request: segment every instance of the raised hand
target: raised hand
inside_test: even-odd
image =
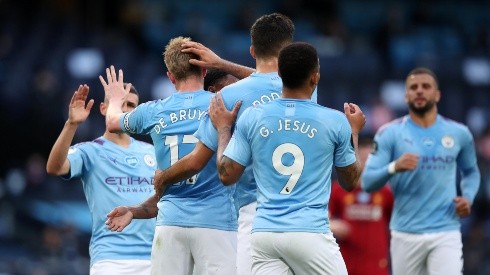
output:
[[[218,131],[223,128],[229,127],[231,130],[232,124],[236,121],[237,115],[242,103],[241,100],[237,102],[232,110],[233,111],[228,111],[224,103],[220,92],[217,92],[211,100],[209,109],[208,114],[214,126]]]
[[[351,126],[352,132],[354,134],[359,134],[361,130],[364,126],[366,122],[366,120],[365,116],[359,106],[353,103],[344,103],[344,112]]]
[[[94,99],[90,99],[87,104],[86,102],[89,92],[89,86],[84,84],[79,86],[78,90],[74,92],[74,93],[69,104],[69,109],[68,120],[69,124],[78,125],[82,123],[86,120],[89,115],[94,103]]]
[[[112,231],[114,231],[121,232],[126,226],[130,224],[133,218],[133,214],[132,213],[127,207],[123,206],[120,206],[115,208],[110,212],[107,215],[108,218],[105,223],[106,224],[108,229]]]
[[[127,94],[128,94],[131,88],[131,84],[129,82],[125,87],[123,79],[123,72],[120,68],[116,77],[115,67],[111,64],[110,68],[106,68],[107,83],[101,75],[99,75],[99,79],[104,88],[105,96],[109,101],[114,100],[119,100],[122,102]]]

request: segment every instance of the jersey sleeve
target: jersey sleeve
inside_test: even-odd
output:
[[[354,149],[352,145],[351,140],[352,134],[350,126],[345,116],[341,115],[342,119],[340,122],[340,125],[338,137],[337,145],[335,149],[335,167],[345,167],[352,164],[356,161],[356,157]]]
[[[152,104],[153,106],[153,102],[148,102],[139,105],[135,109],[130,112],[125,113],[121,115],[119,120],[120,126],[123,131],[130,134],[143,134],[145,135],[150,133],[151,129],[148,125],[144,125],[146,121],[150,121],[146,118],[150,117],[153,111]]]
[[[64,179],[70,179],[74,178],[79,177],[86,171],[92,169],[91,164],[88,160],[86,151],[89,147],[82,144],[76,144],[78,145],[71,146],[68,152],[67,158],[70,163],[70,172],[66,175],[61,176]]]
[[[248,139],[247,135],[249,122],[248,122],[251,107],[250,109],[245,110],[242,116],[239,118],[234,132],[229,143],[224,152],[224,155],[238,163],[243,166],[249,165],[251,161],[251,148]]]
[[[388,171],[388,166],[392,159],[392,154],[394,146],[394,138],[392,129],[386,129],[383,127],[375,134],[374,140],[373,149],[366,162],[361,178],[361,187],[366,191],[371,192],[380,189],[388,181],[391,176]]]
[[[457,158],[457,164],[461,172],[461,180],[460,184],[462,192],[463,197],[467,198],[472,203],[479,188],[481,176],[478,168],[476,155],[475,148],[474,140],[472,135],[467,128],[463,131],[462,142],[462,147],[460,152]]]
[[[216,152],[218,147],[218,134],[212,123],[210,117],[206,114],[204,118],[201,121],[199,126],[197,130],[194,134],[194,136],[198,139],[207,147],[213,151]]]

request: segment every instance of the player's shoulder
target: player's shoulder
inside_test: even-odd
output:
[[[133,142],[138,146],[146,150],[154,150],[154,148],[153,144],[149,143],[148,142],[136,139],[135,139],[131,137],[132,141]]]
[[[439,115],[439,120],[443,127],[450,127],[458,131],[467,132],[469,133],[470,131],[468,127],[464,124],[462,123],[446,117]]]
[[[391,121],[386,123],[379,128],[376,133],[377,136],[380,136],[386,133],[389,133],[397,130],[404,125],[407,121],[409,117],[408,115],[402,117],[396,118],[395,119]]]

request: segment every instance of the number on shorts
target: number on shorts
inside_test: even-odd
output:
[[[272,155],[272,163],[277,172],[283,175],[290,176],[286,184],[281,191],[280,194],[290,194],[294,188],[298,181],[302,173],[304,166],[304,155],[300,147],[294,144],[290,143],[285,143],[278,146],[274,151]],[[293,155],[294,159],[293,163],[289,166],[285,166],[282,162],[282,158],[287,152]]]

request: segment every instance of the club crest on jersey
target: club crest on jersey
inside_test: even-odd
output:
[[[125,159],[126,163],[130,165],[131,167],[135,167],[138,163],[138,159],[136,157],[132,156],[133,157],[126,157]]]
[[[153,167],[155,166],[155,160],[152,155],[146,154],[144,157],[144,161],[148,166]]]
[[[444,147],[449,149],[450,148],[454,147],[454,138],[450,136],[445,135],[447,136],[442,137],[441,142],[443,146]]]
[[[77,148],[69,148],[68,153],[68,154],[72,154],[76,152],[77,150]]]

